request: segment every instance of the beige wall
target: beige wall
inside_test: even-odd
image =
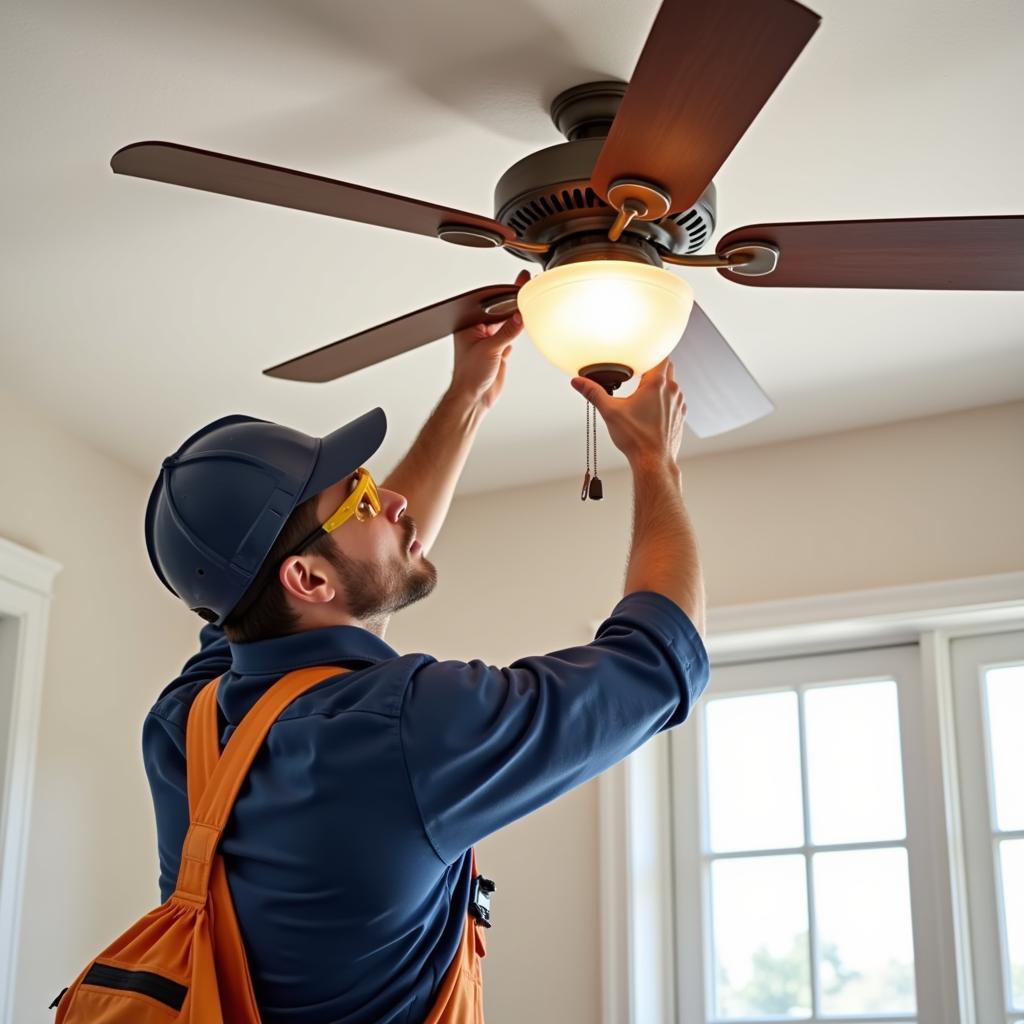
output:
[[[710,603],[720,606],[1024,569],[1024,402],[688,460],[683,450],[684,487],[700,540]],[[448,659],[479,657],[496,665],[591,639],[588,623],[603,620],[622,593],[631,524],[632,495],[628,471],[603,475],[605,500],[580,503],[578,479],[460,499],[430,557],[438,565],[439,584],[432,598],[395,617],[389,640],[403,653],[420,649]],[[488,1024],[598,1021],[600,1012],[597,805],[596,780],[480,844],[481,870],[492,871],[498,884],[486,977]]]
[[[154,582],[145,554],[140,525],[149,484],[4,394],[0,396],[0,534],[62,562],[52,614],[30,846],[16,1012],[17,1021],[48,1020],[44,1007],[86,958],[156,900],[155,830],[139,750],[141,721],[157,691],[191,651],[198,623]],[[1020,508],[1024,505],[1024,402],[693,460],[683,460],[685,486],[702,545],[710,598],[715,606],[1024,569]],[[399,651],[425,650],[439,657],[479,657],[496,664],[590,640],[589,622],[604,617],[621,595],[629,541],[631,494],[627,473],[604,474],[605,501],[579,503],[579,479],[456,500],[444,535],[431,553],[441,577],[433,597],[395,617],[388,639]],[[484,842],[480,860],[498,881],[487,977],[488,1024],[598,1021],[600,1011],[596,783],[591,783]]]
[[[47,1005],[97,951],[158,901],[155,827],[140,752],[142,720],[155,694],[186,657],[196,631],[190,614],[155,582],[145,553],[142,524],[149,483],[33,412],[8,393],[0,394],[0,535],[61,562],[51,610],[15,999],[16,1022],[51,1021]]]

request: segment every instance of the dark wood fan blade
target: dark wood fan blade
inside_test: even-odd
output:
[[[770,242],[781,251],[776,269],[767,275],[745,277],[725,269],[719,272],[730,280],[756,287],[812,287],[956,290],[1024,290],[1024,217],[1018,216],[816,222],[747,226],[730,232],[716,246],[719,252],[737,244],[753,241]]]
[[[489,218],[337,180],[167,142],[141,142],[122,148],[110,160],[115,173],[130,175],[304,211],[433,236],[442,224],[453,223],[486,229],[508,240],[515,238],[511,229]]]
[[[671,213],[687,209],[697,200],[817,29],[821,17],[792,0],[664,0],[591,176],[591,187],[605,199],[611,182],[621,178],[637,178],[659,185],[671,194]]]
[[[736,354],[698,304],[694,304],[690,319],[679,344],[670,356],[676,370],[676,379],[683,390],[687,405],[687,424],[698,437],[710,437],[742,426],[761,418],[774,410],[773,404]]]
[[[484,286],[397,318],[264,370],[265,375],[291,380],[321,383],[335,379],[409,351],[477,323],[491,323],[507,319],[515,309],[514,301],[505,304],[499,313],[487,313],[484,308],[502,297],[515,298],[519,284]]]

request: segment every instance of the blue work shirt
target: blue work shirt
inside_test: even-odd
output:
[[[161,898],[167,900],[175,885],[188,820],[184,735],[191,701],[206,682],[223,673],[218,695],[223,744],[264,690],[294,668],[326,664],[354,670],[324,681],[291,703],[274,724],[240,792],[220,846],[264,1024],[419,1024],[426,1016],[458,946],[469,908],[472,844],[604,771],[662,730],[681,724],[708,682],[706,649],[687,615],[669,598],[649,590],[622,597],[591,643],[518,659],[506,668],[397,652],[374,633],[350,625],[329,627],[247,644],[229,644],[218,626],[201,629],[201,649],[155,703],[144,724],[143,751],[157,819]]]

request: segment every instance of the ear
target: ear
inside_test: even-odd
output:
[[[334,584],[325,573],[325,563],[323,559],[309,556],[294,556],[285,560],[279,570],[279,579],[286,594],[300,601],[312,604],[328,603],[334,599],[336,591]]]

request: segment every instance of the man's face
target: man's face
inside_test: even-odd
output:
[[[331,562],[337,573],[342,599],[350,616],[362,620],[378,618],[410,605],[431,593],[437,582],[437,568],[424,557],[418,540],[410,551],[416,531],[415,523],[406,513],[406,500],[402,495],[378,486],[382,511],[374,518],[362,521],[353,516],[330,534],[338,558]],[[330,517],[354,488],[358,474],[354,473],[319,494],[317,506],[318,519],[322,522]]]

